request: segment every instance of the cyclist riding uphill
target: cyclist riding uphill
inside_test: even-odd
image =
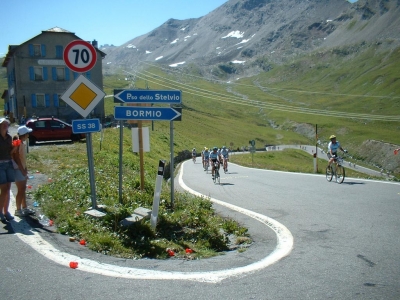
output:
[[[213,151],[211,152],[209,157],[212,162],[212,177],[214,180],[215,163],[216,162],[218,162],[218,170],[219,168],[219,156],[218,149],[217,147],[213,147]]]
[[[206,166],[209,161],[210,152],[208,148],[206,146],[205,149],[203,153],[203,166],[204,170],[206,170]]]
[[[328,145],[328,149],[327,154],[329,162],[328,163],[328,168],[330,168],[332,163],[337,155],[337,150],[339,149],[345,153],[349,152],[348,151],[343,149],[340,144],[336,139],[336,137],[335,135],[331,135],[330,138],[330,142]]]
[[[196,150],[194,147],[192,150],[192,158],[196,157],[197,155]]]
[[[223,146],[221,151],[220,154],[223,160],[223,167],[225,172],[228,172],[227,166],[228,168],[229,154],[229,150],[225,147],[227,146]]]

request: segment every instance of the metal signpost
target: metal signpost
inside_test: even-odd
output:
[[[123,103],[132,104],[130,103],[166,104],[170,104],[170,107],[126,106],[114,106],[114,116],[116,120],[125,120],[150,121],[159,120],[170,121],[170,135],[171,173],[170,181],[171,185],[171,204],[174,205],[174,169],[173,132],[173,121],[181,121],[182,108],[172,107],[173,104],[181,104],[182,98],[181,91],[177,90],[128,90],[114,89],[114,102],[123,105]],[[120,200],[122,191],[120,181]],[[120,166],[122,163],[122,158],[120,158]],[[141,154],[144,149],[139,149]],[[141,139],[141,137],[139,133],[139,143]],[[120,153],[123,151],[120,148]]]
[[[84,118],[93,110],[104,97],[105,93],[99,88],[84,76],[80,75],[61,97],[61,98]],[[73,71],[80,73],[87,72],[95,66],[97,58],[96,49],[90,43],[80,40],[75,40],[68,44],[65,49],[63,55],[65,64]],[[85,212],[96,217],[104,216],[105,214],[97,210],[94,170],[91,133],[100,131],[100,121],[97,119],[84,119],[82,120],[73,120],[72,124],[74,133],[86,133],[86,139],[90,185],[91,189],[92,210]]]

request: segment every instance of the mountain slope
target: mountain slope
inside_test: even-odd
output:
[[[260,57],[267,56],[270,61],[283,62],[299,54],[304,54],[320,48],[331,48],[354,43],[365,42],[369,43],[389,41],[395,45],[399,45],[400,9],[400,1],[394,0],[361,0],[354,4],[341,0],[230,0],[207,15],[198,19],[178,20],[171,19],[149,33],[133,39],[109,53],[106,59],[107,71],[117,66],[128,69],[136,68],[141,61],[155,62],[174,66],[193,63],[204,68],[221,64],[240,64],[249,69],[249,63]]]

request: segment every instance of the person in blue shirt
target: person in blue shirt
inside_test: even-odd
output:
[[[328,149],[327,153],[328,159],[328,168],[330,168],[332,163],[337,155],[337,150],[339,149],[345,153],[347,153],[347,150],[344,150],[341,146],[339,142],[339,141],[336,140],[336,136],[335,135],[331,135],[330,137],[330,141],[328,145]]]
[[[218,162],[218,170],[219,168],[219,163],[220,157],[218,152],[218,148],[217,147],[213,147],[213,151],[211,152],[209,157],[212,162],[212,178],[214,179],[215,166],[215,162]]]
[[[209,162],[210,151],[209,150],[206,146],[203,152],[203,167],[206,172],[207,169],[207,165]]]
[[[227,146],[223,146],[221,152],[220,150],[220,154],[223,160],[223,168],[225,173],[228,172],[228,168],[229,154],[229,150],[225,147]]]

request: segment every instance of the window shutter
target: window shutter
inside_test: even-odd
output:
[[[31,103],[32,107],[37,107],[36,94],[31,94]]]
[[[48,72],[47,67],[43,67],[43,80],[48,80]]]
[[[54,105],[55,107],[59,107],[59,99],[58,94],[53,94],[53,99]]]
[[[55,81],[57,81],[57,71],[56,67],[52,67],[52,79]]]
[[[29,74],[30,80],[34,81],[34,69],[31,65],[31,67],[29,67]]]
[[[70,79],[70,75],[69,68],[65,68],[65,77],[66,81],[69,81]]]
[[[77,79],[77,78],[79,75],[77,72],[73,72],[73,78],[76,79]]]
[[[41,47],[41,53],[42,57],[45,57],[46,55],[46,45],[42,44]]]
[[[91,72],[89,71],[87,72],[86,73],[86,77],[87,79],[91,79]]]
[[[50,95],[49,94],[45,94],[45,107],[50,107]]]
[[[30,44],[28,45],[29,49],[29,54],[32,58],[34,55],[34,49],[33,44]]]

